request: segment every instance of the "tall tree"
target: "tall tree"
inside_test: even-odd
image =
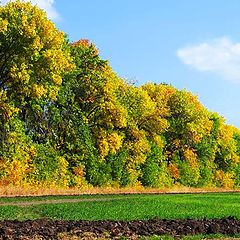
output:
[[[16,1],[0,7],[0,89],[6,92],[9,99],[14,100],[17,107],[21,104],[25,103],[26,99],[33,98],[49,97],[51,99],[55,99],[60,85],[62,81],[62,74],[71,69],[70,56],[67,50],[67,46],[63,32],[59,31],[47,17],[44,11],[35,6],[21,1]]]
[[[19,182],[27,173],[26,169],[32,170],[33,157],[36,156],[36,149],[31,139],[25,134],[37,136],[42,133],[44,122],[48,121],[45,116],[47,107],[55,100],[62,82],[62,75],[73,68],[68,45],[63,32],[60,32],[55,26],[47,17],[45,13],[37,7],[23,1],[17,0],[0,7],[0,122],[0,155],[1,165],[6,166],[5,177],[13,180],[13,182]]]

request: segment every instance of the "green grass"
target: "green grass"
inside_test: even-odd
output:
[[[43,218],[74,220],[102,220],[106,219],[119,220],[151,219],[157,217],[165,219],[175,219],[192,218],[196,219],[209,218],[219,218],[229,216],[234,216],[240,220],[240,193],[209,193],[207,194],[181,194],[149,195],[92,195],[55,197],[19,198],[12,199],[6,198],[0,198],[0,202],[36,201],[54,199],[76,199],[103,198],[107,200],[102,201],[71,203],[49,204],[45,204],[24,207],[12,206],[0,206],[0,219],[17,219],[21,220]]]

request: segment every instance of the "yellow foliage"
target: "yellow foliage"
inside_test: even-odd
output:
[[[118,127],[121,128],[125,127],[127,122],[126,119],[126,110],[124,107],[113,101],[105,101],[104,103],[100,104],[100,105],[102,112],[103,115],[102,120],[110,128]]]
[[[164,117],[169,116],[170,112],[169,106],[168,105],[168,101],[172,95],[176,90],[176,89],[171,86],[161,84],[157,85],[152,83],[148,83],[142,86],[142,87],[148,94],[151,98],[156,104],[156,112],[158,116]]]
[[[18,67],[16,64],[12,66],[10,72],[10,76],[16,81],[28,83],[30,79],[30,75],[29,72],[28,67],[25,63],[21,63]]]
[[[109,146],[109,148],[112,153],[116,153],[117,151],[118,150],[119,150],[122,145],[122,143],[123,137],[118,134],[117,132],[113,132],[113,133],[108,134],[107,139]]]
[[[192,139],[195,143],[199,143],[204,136],[208,136],[211,134],[211,130],[213,125],[212,121],[210,121],[209,117],[209,113],[207,109],[201,104],[196,96],[195,96],[190,92],[184,92],[186,99],[186,103],[188,106],[188,108],[186,108],[186,112],[192,121],[186,124],[188,130],[191,135]]]
[[[18,160],[13,160],[9,165],[7,169],[7,173],[9,178],[10,178],[12,183],[15,185],[20,185],[21,181],[24,176],[26,172],[27,167],[28,169],[28,164]]]
[[[168,102],[171,112],[171,116],[170,118],[172,122],[171,126],[169,131],[175,132],[179,132],[182,136],[181,138],[186,140],[190,144],[195,144],[200,142],[203,137],[210,136],[213,124],[209,117],[209,113],[207,109],[200,103],[196,96],[195,97],[192,93],[185,90],[178,90],[173,93]]]
[[[59,172],[61,176],[62,177],[63,177],[67,174],[68,168],[68,164],[69,164],[67,160],[63,157],[59,157],[58,160],[60,170]]]
[[[7,68],[4,67],[6,72],[11,78],[6,81],[4,88],[8,89],[8,91],[17,94],[23,98],[24,96],[28,96],[39,98],[43,97],[48,97],[51,88],[60,86],[62,81],[62,75],[67,72],[73,69],[72,58],[69,51],[65,46],[67,44],[65,40],[64,33],[58,30],[52,22],[47,17],[45,12],[28,2],[16,0],[18,1],[11,1],[0,9],[0,45],[9,42],[8,46],[2,46],[3,51],[1,56],[8,56],[9,52],[11,54]],[[4,66],[4,62],[0,62],[0,67]]]
[[[176,90],[173,87],[161,84],[159,85],[149,83],[141,87],[141,88],[148,96],[151,103],[147,102],[146,103],[147,104],[152,107],[150,108],[146,114],[142,116],[141,122],[141,126],[149,133],[149,137],[154,141],[154,137],[152,137],[156,134],[160,134],[164,132],[168,129],[169,125],[169,124],[166,118],[171,115],[170,114],[170,109],[168,103],[169,99]]]
[[[188,149],[184,149],[184,153],[183,151],[185,159],[188,161],[191,168],[197,168],[198,166],[198,157],[196,153],[193,149],[187,148]]]
[[[122,98],[121,103],[126,107],[128,114],[128,121],[130,122],[134,122],[136,125],[141,124],[147,119],[147,117],[152,115],[154,111],[155,107],[155,104],[144,89],[135,87],[124,82],[122,82],[119,86],[119,97]]]
[[[175,149],[179,149],[180,148],[182,144],[180,139],[175,139],[172,141],[172,145],[173,145]]]
[[[102,140],[101,138],[98,142],[98,146],[99,150],[101,156],[104,157],[108,155],[109,151],[109,145],[107,139],[102,138]]]
[[[0,108],[1,118],[2,116],[5,121],[6,121],[10,119],[13,115],[14,114],[18,112],[20,110],[9,103],[7,103],[7,98],[6,91],[0,90]]]
[[[98,144],[100,155],[103,157],[107,156],[109,152],[111,153],[115,153],[121,148],[122,144],[123,136],[120,135],[116,132],[108,133],[107,135],[106,131],[104,135],[104,131],[100,131],[101,135],[99,136],[101,136],[98,141]]]
[[[59,88],[57,87],[51,87],[48,92],[48,95],[51,100],[55,101],[57,98]]]
[[[234,127],[230,125],[225,124],[221,124],[219,129],[218,140],[218,141],[220,144],[225,143],[225,144],[232,140],[234,132],[235,132],[235,127]]]
[[[140,171],[135,168],[135,164],[131,164],[133,163],[130,161],[127,167],[128,172],[130,177],[130,184],[131,182],[130,186],[139,187],[141,186],[141,182],[138,181],[138,178],[140,174]]]
[[[134,155],[130,159],[130,161],[136,165],[142,164],[146,161],[147,157],[147,156],[145,153],[139,152],[137,155],[135,151]]]
[[[53,82],[57,85],[61,85],[62,83],[62,77],[60,75],[54,74],[53,73],[52,78]]]
[[[69,164],[67,160],[63,157],[59,157],[58,160],[59,169],[58,170],[58,174],[60,178],[60,181],[62,186],[68,186],[69,182],[69,178],[70,179],[68,175],[67,176],[68,170],[68,166]]]
[[[204,136],[210,136],[213,123],[209,120],[207,111],[202,111],[206,113],[202,115],[195,121],[197,122],[188,123],[187,125],[188,129],[191,134],[192,139],[195,143],[199,143]]]
[[[163,148],[165,144],[161,137],[162,136],[156,135],[158,134],[153,134],[153,140],[156,145],[160,148]]]
[[[84,178],[80,176],[75,176],[74,175],[73,180],[76,185],[76,187],[81,188],[88,186],[87,185],[87,184]]]
[[[48,66],[50,70],[56,74],[58,73],[58,74],[63,72],[65,70],[69,71],[70,70],[74,67],[73,66],[69,61],[68,55],[66,58],[64,51],[63,53],[62,49],[56,49],[52,48],[47,50],[43,53],[43,55]]]
[[[136,139],[140,139],[145,138],[146,134],[145,136],[145,131],[144,130],[140,130],[136,127],[135,126],[131,126],[131,128],[130,132],[132,136]]]
[[[32,167],[31,166],[31,162],[30,160],[26,161],[28,160],[23,161],[23,160],[14,159],[11,161],[5,161],[1,160],[1,170],[5,171],[4,172],[4,176],[1,178],[0,183],[2,185],[7,185],[11,184],[17,186],[23,185],[25,179],[24,179],[28,173],[33,171]]]
[[[130,142],[129,140],[125,142],[124,147],[126,149],[130,152],[129,163],[130,161],[133,166],[137,165],[142,164],[146,161],[147,155],[150,152],[151,148],[151,147],[147,138],[144,130],[139,130],[135,128],[132,128],[131,131],[131,135],[133,138]]]
[[[76,186],[77,187],[81,187],[79,188],[86,186],[87,184],[84,177],[85,175],[85,167],[83,165],[80,165],[76,166],[73,170],[74,177],[73,178],[74,182]]]
[[[106,81],[102,90],[100,90],[102,95],[102,102],[100,102],[100,108],[102,121],[106,124],[109,128],[114,129],[114,127],[122,128],[126,127],[127,123],[127,110],[119,101],[117,94],[118,89],[121,82],[116,75],[108,65],[106,65],[102,70],[104,73],[104,77]]]
[[[240,161],[240,157],[237,153],[237,146],[235,141],[233,137],[234,137],[234,133],[238,132],[237,131],[237,129],[233,126],[225,124],[224,125],[223,122],[220,124],[219,133],[218,131],[217,141],[219,145],[220,149],[220,151],[224,153],[223,157],[225,161],[226,160],[231,160],[232,163],[236,164]]]
[[[5,19],[4,21],[1,17],[0,20],[0,33],[5,33],[7,31],[8,25],[8,21]]]
[[[225,173],[225,172],[221,170],[217,170],[215,174],[215,178],[220,185],[221,187],[228,188],[233,188],[234,184],[233,174],[228,172]]]
[[[137,156],[140,155],[142,153],[146,153],[150,151],[150,146],[147,139],[145,138],[142,138],[138,139],[138,140],[134,142],[133,146],[132,151],[136,157]]]
[[[32,46],[34,50],[39,51],[43,48],[43,44],[39,36],[36,36],[34,40],[33,41],[33,45]]]
[[[46,88],[42,85],[34,84],[33,87],[32,91],[32,95],[36,98],[40,98],[46,94],[47,93],[47,89],[44,89]]]

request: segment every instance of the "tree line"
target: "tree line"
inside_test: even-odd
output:
[[[108,61],[101,59],[97,47],[88,40],[83,39],[71,44],[65,33],[59,31],[42,10],[26,2],[16,1],[0,7],[0,185],[81,187],[88,186],[103,186],[122,187],[126,186],[169,187],[176,185],[196,187],[222,187],[231,188],[240,186],[240,131],[236,127],[228,125],[220,115],[205,108],[191,92],[177,89],[171,85],[150,83],[139,86],[130,83],[118,76],[111,68]]]

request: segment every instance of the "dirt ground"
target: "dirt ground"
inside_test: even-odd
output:
[[[216,233],[227,234],[229,237],[240,233],[240,221],[232,217],[227,217],[229,218],[206,220],[208,219],[198,220],[193,220],[189,219],[185,220],[168,220],[154,219],[146,221],[70,221],[56,220],[40,219],[40,220],[20,222],[21,221],[0,221],[0,239],[6,240],[9,239],[13,240],[26,239],[36,239],[34,240],[46,239],[50,240],[57,239],[120,239],[125,236],[128,239],[139,239],[140,236],[163,235],[171,235],[176,237],[185,235],[206,234],[218,234]]]
[[[95,187],[91,187],[82,189],[72,188],[66,188],[44,187],[24,187],[4,186],[0,186],[0,197],[11,197],[24,196],[22,197],[29,196],[38,196],[61,195],[75,195],[92,194],[90,195],[99,194],[103,194],[101,195],[108,194],[163,194],[168,193],[172,194],[183,193],[203,193],[222,192],[231,193],[236,192],[240,192],[240,189],[235,189],[213,188],[201,188],[181,187],[177,186],[175,187],[158,189],[150,188],[139,187],[131,188],[119,188],[105,187],[101,188]]]

